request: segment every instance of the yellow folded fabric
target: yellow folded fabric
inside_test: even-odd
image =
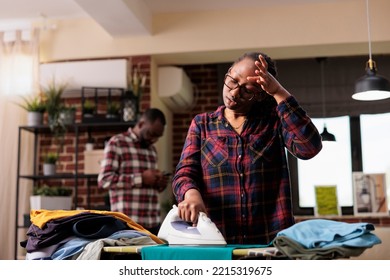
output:
[[[90,213],[113,216],[120,220],[126,222],[128,226],[135,230],[142,232],[150,236],[156,243],[160,244],[164,244],[165,242],[147,230],[142,226],[131,219],[126,215],[120,212],[107,211],[99,210],[49,210],[42,209],[38,210],[30,210],[30,219],[32,223],[42,229],[46,223],[51,220],[69,217],[75,215],[83,213]]]

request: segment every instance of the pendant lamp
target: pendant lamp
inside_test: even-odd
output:
[[[324,129],[322,133],[320,134],[322,138],[322,141],[336,141],[335,136],[327,131],[327,128],[325,123],[324,125]]]
[[[369,56],[369,59],[366,65],[366,75],[358,79],[355,84],[355,92],[352,96],[353,99],[361,101],[369,101],[380,100],[390,98],[390,84],[388,80],[384,77],[377,74],[377,69],[375,61],[372,60],[371,41],[370,23],[369,12],[369,0],[366,0],[367,23],[368,29]]]
[[[324,129],[322,133],[320,134],[322,138],[322,141],[336,141],[336,139],[334,135],[328,132],[325,121],[326,115],[326,104],[325,97],[324,78],[324,65],[326,58],[318,58],[315,60],[320,63],[321,69],[321,88],[322,102],[322,106],[324,122]]]

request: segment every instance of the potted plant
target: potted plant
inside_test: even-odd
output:
[[[48,119],[50,127],[51,126],[55,126],[58,121],[60,112],[63,106],[62,105],[62,95],[65,90],[67,86],[67,84],[63,83],[58,84],[56,83],[54,78],[53,78],[46,87],[43,88],[43,93],[45,98],[46,110],[48,114]]]
[[[43,88],[43,93],[45,100],[46,107],[46,111],[48,115],[48,122],[52,135],[53,133],[55,144],[58,146],[57,151],[57,156],[62,148],[64,143],[64,139],[66,131],[66,127],[64,123],[60,120],[60,113],[63,107],[64,107],[62,99],[62,95],[68,85],[65,83],[56,83],[55,79],[53,78],[46,87]]]
[[[111,119],[119,119],[120,117],[120,111],[121,107],[119,102],[111,101],[109,103],[108,101],[107,107],[106,118]]]
[[[129,63],[127,79],[127,88],[122,101],[123,105],[123,109],[122,111],[123,115],[122,117],[125,122],[129,121],[133,121],[137,119],[139,111],[140,103],[142,99],[142,94],[145,87],[147,78],[145,74],[142,74],[140,64],[134,67]]]
[[[43,174],[47,176],[56,174],[56,163],[59,157],[58,153],[52,152],[48,152],[48,153],[44,155],[43,168]]]
[[[31,209],[38,209],[57,210],[55,209],[62,210],[70,210],[72,206],[72,191],[71,189],[59,186],[53,186],[44,185],[40,186],[34,186],[32,195],[30,198],[30,205]]]
[[[28,112],[28,118],[27,125],[32,126],[41,125],[43,122],[43,115],[46,110],[46,105],[44,101],[42,100],[41,96],[37,95],[29,98],[24,96],[20,97],[23,99],[24,103],[17,104]]]
[[[96,106],[94,102],[89,99],[86,99],[82,105],[83,118],[84,117],[93,117],[95,113],[95,110]]]
[[[60,108],[59,118],[63,125],[70,125],[75,123],[76,112],[76,108],[77,107],[73,106],[62,105],[61,110]]]

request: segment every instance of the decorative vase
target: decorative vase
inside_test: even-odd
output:
[[[71,210],[72,206],[72,197],[70,196],[51,196],[33,195],[35,196],[30,196],[30,208],[33,209],[37,209],[56,210]]]
[[[134,94],[132,91],[126,91],[123,97],[122,104],[123,102],[123,121],[127,122],[136,120],[138,113],[138,99]]]
[[[64,112],[60,112],[59,117],[63,124],[66,125],[70,125],[75,123],[75,111],[62,111]]]
[[[54,164],[48,163],[44,163],[43,166],[43,175],[47,176],[51,175],[55,175],[56,173],[56,165]]]
[[[35,126],[42,125],[43,121],[43,113],[39,112],[35,112],[31,111],[27,113],[27,122],[28,126]]]

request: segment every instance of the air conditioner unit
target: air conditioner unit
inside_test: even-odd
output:
[[[191,81],[182,68],[173,66],[165,66],[163,67],[159,67],[158,72],[158,95],[167,106],[174,112],[179,112],[189,108],[189,107],[193,106],[194,99],[193,86]]]

